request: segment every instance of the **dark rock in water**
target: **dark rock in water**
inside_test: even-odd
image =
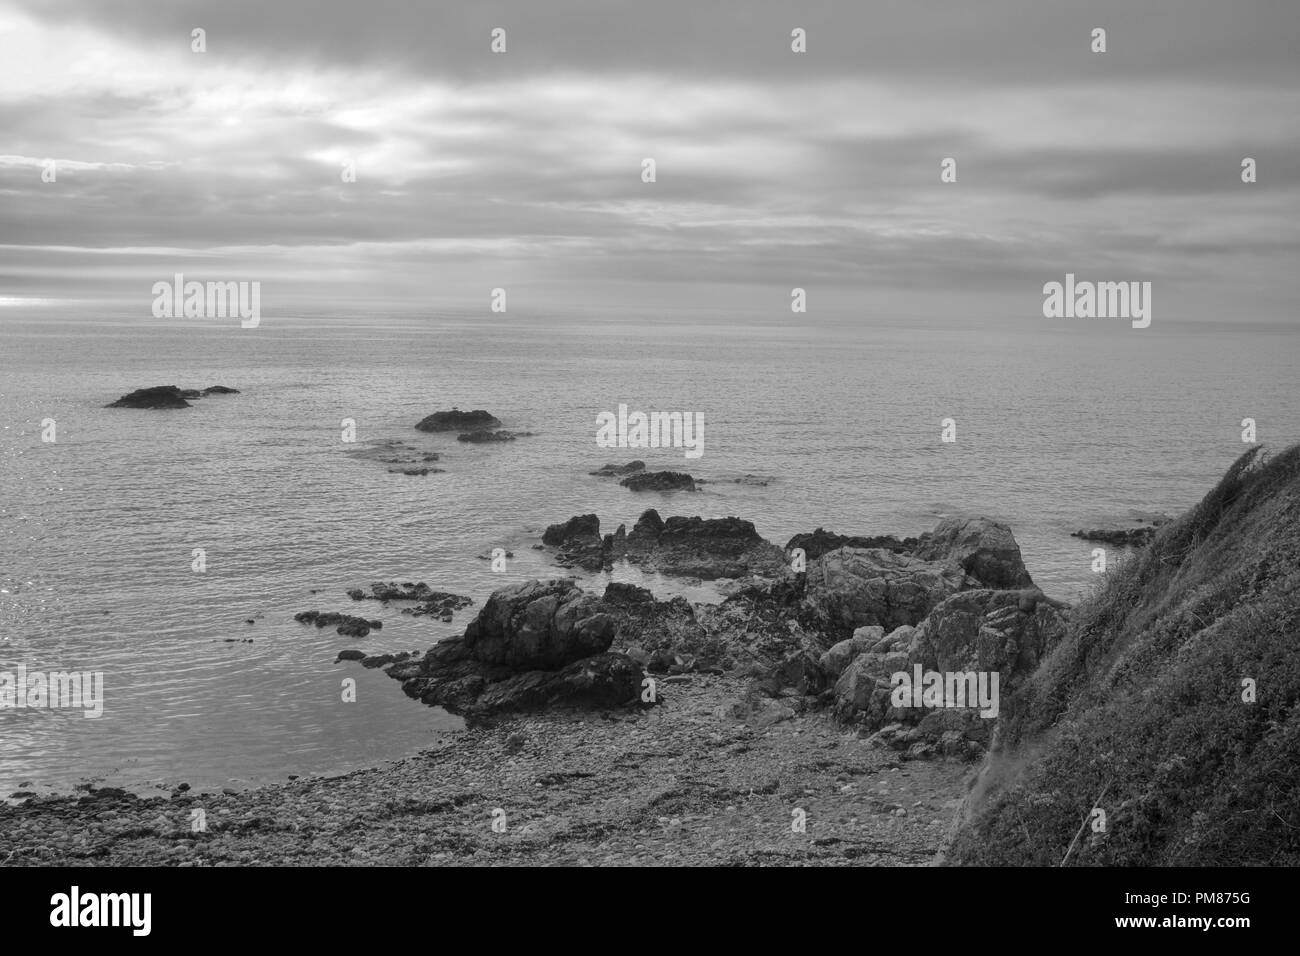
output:
[[[354,600],[377,600],[386,605],[391,601],[408,601],[417,603],[416,607],[402,610],[414,616],[435,616],[445,621],[450,621],[454,612],[473,604],[471,598],[447,592],[435,591],[423,582],[415,583],[373,582],[368,595],[362,588],[351,589],[346,593]]]
[[[588,474],[603,477],[614,477],[628,475],[645,470],[645,461],[635,460],[625,465],[607,464],[599,469]]]
[[[632,563],[667,574],[695,576],[705,580],[742,577],[753,574],[783,574],[787,568],[782,550],[759,536],[752,523],[735,517],[705,519],[698,517],[673,516],[664,521],[653,508],[643,513],[627,538],[622,556]]]
[[[497,428],[502,424],[496,417],[484,410],[462,411],[458,409],[436,412],[422,419],[415,427],[419,430],[429,432],[462,431]]]
[[[632,474],[622,479],[619,484],[634,491],[670,491],[681,490],[696,491],[695,479],[690,474],[665,471]]]
[[[774,477],[749,474],[736,477],[707,479],[699,478],[695,479],[697,484],[712,484],[725,483],[740,484],[758,487],[766,487],[776,480]]]
[[[914,549],[919,541],[915,538],[899,539],[892,536],[846,536],[833,533],[818,527],[814,532],[797,534],[788,541],[784,549],[788,552],[800,547],[804,550],[806,559],[810,562],[819,558],[828,552],[842,547],[863,548],[880,548],[899,553],[908,552]]]
[[[1140,527],[1131,529],[1109,530],[1081,530],[1074,532],[1071,536],[1090,541],[1104,543],[1122,547],[1138,548],[1143,547],[1150,543],[1156,532],[1157,527]]]
[[[295,615],[295,620],[301,623],[313,624],[317,627],[336,626],[337,633],[344,636],[357,637],[366,637],[371,630],[383,629],[382,621],[365,619],[336,612],[321,612],[312,610],[301,612]]]
[[[426,476],[430,474],[436,474],[445,473],[444,469],[433,467],[401,467],[397,468],[389,468],[387,472],[395,474],[402,474],[408,476]]]
[[[192,407],[179,387],[171,385],[138,389],[105,406],[111,408],[164,409],[171,409]]]
[[[344,661],[360,661],[368,657],[364,651],[353,649],[348,649],[339,652],[335,662],[336,663]]]
[[[599,520],[595,513],[573,517],[563,523],[548,526],[543,535],[542,543],[558,548],[560,561],[567,566],[578,566],[588,570],[598,570],[604,565],[604,549],[599,530]]]
[[[167,385],[139,389],[125,395],[104,407],[116,407],[150,409],[167,409],[191,407],[189,400],[195,400],[211,394],[238,394],[238,390],[224,386],[213,386],[203,390],[193,389],[182,389],[173,385]]]
[[[360,661],[363,667],[371,669],[387,666],[391,664],[404,662],[410,659],[413,655],[409,652],[402,652],[398,654],[386,654],[366,656]]]
[[[489,443],[514,441],[518,435],[524,433],[514,433],[504,430],[493,431],[486,429],[481,429],[460,434],[456,437],[459,442],[476,443]]]
[[[462,637],[435,644],[421,660],[393,663],[386,673],[403,682],[403,692],[428,704],[473,716],[557,706],[618,706],[638,700],[643,671],[627,655],[608,652],[617,625],[596,596],[584,592],[569,579],[544,582],[532,581],[495,591]]]

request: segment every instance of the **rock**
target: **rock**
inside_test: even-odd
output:
[[[515,585],[495,591],[461,638],[452,638],[432,647],[421,661],[396,662],[385,671],[403,682],[403,692],[425,702],[473,717],[554,706],[618,706],[638,699],[643,672],[640,665],[624,654],[608,652],[617,627],[613,618],[603,611],[603,602],[566,579]]]
[[[826,531],[819,527],[813,532],[797,534],[788,541],[785,547],[787,553],[799,547],[804,550],[807,561],[811,562],[834,550],[842,547],[863,548],[879,548],[899,553],[906,553],[916,546],[918,539],[912,538],[900,540],[892,536],[865,537],[859,536],[845,536]]]
[[[977,708],[897,707],[891,699],[893,673],[914,674],[914,669],[943,674],[998,674],[998,700],[1006,700],[1036,669],[1067,632],[1068,617],[1056,601],[1035,601],[1033,611],[1022,611],[1023,592],[995,589],[978,589],[956,593],[935,607],[915,629],[898,629],[874,649],[857,656],[836,682],[834,712],[839,719],[861,723],[870,730],[896,725],[898,733],[885,741],[966,757],[982,754],[991,740],[994,718],[982,716]]]
[[[165,409],[175,409],[192,407],[179,387],[171,385],[138,389],[105,406],[109,408]]]
[[[628,475],[645,470],[645,461],[635,460],[625,465],[607,464],[595,471],[589,472],[590,475],[604,477],[614,477]]]
[[[318,628],[329,626],[336,626],[337,633],[344,636],[357,637],[366,637],[371,630],[383,629],[382,621],[365,619],[335,612],[321,612],[312,610],[301,612],[295,615],[295,620],[301,623],[313,624]]]
[[[913,554],[923,560],[955,563],[981,587],[996,588],[1032,588],[1033,583],[1026,569],[1017,542],[1008,526],[983,517],[945,519],[934,531],[922,536]]]
[[[387,654],[368,656],[363,657],[360,661],[363,667],[372,669],[382,667],[390,664],[405,662],[413,656],[410,652],[402,652],[398,654]]]
[[[706,580],[740,577],[757,574],[785,574],[785,558],[780,549],[757,534],[752,523],[735,517],[709,519],[674,516],[664,521],[653,508],[643,513],[626,539],[623,555],[630,562],[661,573],[697,577]]]
[[[374,599],[386,605],[391,601],[416,602],[416,607],[403,609],[403,613],[415,616],[436,616],[445,621],[451,620],[453,613],[473,604],[472,598],[447,592],[435,591],[423,582],[416,583],[408,582],[375,582],[370,585],[370,594],[359,588],[349,589],[347,595],[354,600]]]
[[[498,428],[502,423],[495,417],[483,409],[464,411],[454,408],[452,410],[436,412],[422,419],[415,427],[419,430],[427,432],[463,431]]]
[[[435,474],[444,473],[445,469],[425,467],[403,467],[399,468],[389,468],[387,472],[395,474],[402,474],[408,476],[426,476],[430,474]]]
[[[493,593],[480,613],[465,631],[465,648],[477,661],[516,670],[556,669],[580,659],[607,651],[613,640],[616,628],[614,619],[602,610],[600,600],[578,588],[569,578],[544,582],[532,581],[503,588]]]
[[[348,649],[339,652],[337,657],[335,663],[346,661],[361,661],[367,657],[366,653],[360,650],[352,649]]]
[[[858,655],[875,647],[884,638],[884,628],[879,626],[864,626],[855,630],[853,636],[834,645],[820,657],[819,663],[822,670],[831,682],[836,681],[846,668]]]
[[[1121,547],[1138,548],[1146,546],[1155,535],[1157,527],[1141,527],[1132,529],[1114,530],[1081,530],[1074,532],[1071,536],[1090,541],[1105,543]]]
[[[568,565],[576,565],[587,570],[599,570],[605,563],[604,547],[599,530],[599,518],[593,514],[572,517],[564,523],[549,526],[543,534],[542,543],[557,548],[562,562]]]
[[[906,624],[917,624],[936,605],[962,587],[964,576],[960,570],[949,564],[928,561],[882,549],[842,548],[824,555],[808,565],[805,605],[805,619],[833,637],[847,638],[859,627],[877,625],[890,629]]]
[[[634,491],[659,491],[663,492],[681,490],[696,491],[695,479],[690,474],[666,471],[632,474],[622,479],[619,484]]]
[[[205,396],[216,394],[239,394],[239,390],[227,386],[215,385],[203,389],[202,394]]]

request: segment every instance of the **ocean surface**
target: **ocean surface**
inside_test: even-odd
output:
[[[1036,320],[999,323],[802,316],[799,324],[712,312],[448,315],[337,309],[265,317],[257,330],[223,319],[158,320],[134,310],[55,303],[0,307],[0,669],[103,671],[106,703],[98,720],[61,710],[0,710],[0,798],[19,787],[65,790],[87,781],[143,789],[186,782],[202,790],[375,765],[434,743],[459,720],[406,698],[384,673],[333,661],[338,650],[415,651],[462,630],[491,591],[509,582],[564,574],[533,547],[546,524],[594,510],[608,532],[652,506],[663,514],[740,515],[775,543],[820,526],[842,533],[917,535],[951,514],[982,513],[1011,524],[1034,580],[1050,594],[1074,601],[1094,583],[1090,544],[1068,535],[1079,528],[1127,525],[1154,513],[1175,514],[1198,500],[1242,450],[1241,419],[1255,418],[1260,440],[1278,447],[1300,440],[1296,379],[1300,334],[1292,327],[1160,322],[1136,331],[1122,323]],[[703,413],[704,456],[689,461],[679,449],[600,449],[594,440],[598,413],[631,410]],[[345,590],[381,580],[420,581],[476,600],[451,625],[348,599]],[[527,439],[478,447],[412,428],[426,414],[451,407],[488,409]],[[635,458],[711,480],[697,494],[636,494],[587,471]],[[128,390],[158,384],[238,387],[240,396],[202,398],[188,411],[104,409]],[[351,452],[390,438],[441,454],[445,473],[411,478]],[[385,628],[355,640],[294,622],[293,614],[313,608],[382,618]],[[697,599],[717,599],[711,585],[650,578],[622,568],[615,576]],[[497,546],[515,553],[500,574],[479,557]],[[956,419],[957,442],[940,442],[940,419]],[[766,487],[729,481],[745,474],[771,477]],[[343,678],[357,680],[357,701],[343,702]],[[356,420],[356,444],[342,441],[343,419]],[[42,442],[43,420],[54,419],[56,442]],[[194,548],[206,552],[206,571],[192,570]]]

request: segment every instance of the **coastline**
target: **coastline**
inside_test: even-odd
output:
[[[769,724],[726,717],[726,705],[745,692],[743,678],[692,673],[662,683],[658,706],[645,711],[534,712],[451,733],[446,743],[387,765],[334,776],[311,777],[234,793],[202,794],[176,789],[168,796],[137,797],[114,789],[93,790],[74,796],[34,797],[17,806],[0,806],[0,864],[12,866],[68,864],[105,866],[180,865],[930,865],[942,848],[976,766],[954,758],[913,759],[872,745],[822,712],[808,711]],[[792,831],[793,811],[806,812],[806,833]],[[193,810],[206,815],[206,833],[192,831]],[[505,810],[506,832],[492,831],[495,809]]]

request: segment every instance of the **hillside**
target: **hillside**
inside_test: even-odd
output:
[[[970,795],[945,859],[958,864],[1059,865],[1094,805],[1105,811],[1104,833],[1085,829],[1069,856],[1068,865],[1297,865],[1300,861],[1300,595],[1300,453],[1299,445],[1271,458],[1258,447],[1241,456],[1200,504],[1160,529],[1149,546],[1113,570],[1073,615],[1067,635],[1026,683],[1005,702],[995,748]],[[1246,678],[1255,681],[1255,702],[1247,702]]]

